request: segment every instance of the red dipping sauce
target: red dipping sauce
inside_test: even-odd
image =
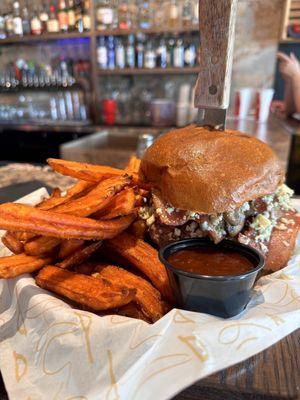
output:
[[[178,251],[172,254],[168,257],[168,261],[173,267],[181,270],[187,272],[200,275],[213,276],[223,276],[238,275],[250,271],[255,268],[252,262],[242,254],[238,252],[221,248],[208,247],[206,248],[200,247],[202,248],[190,248]]]

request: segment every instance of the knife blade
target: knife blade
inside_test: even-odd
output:
[[[199,109],[197,124],[201,126],[208,126],[213,129],[218,130],[224,130],[226,126],[226,115],[229,104],[233,56],[233,52],[235,29],[235,24],[237,8],[237,0],[199,0],[199,16],[200,48],[199,73],[195,89],[195,107]]]

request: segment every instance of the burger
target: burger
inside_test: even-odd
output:
[[[293,192],[284,182],[284,172],[280,162],[274,153],[266,144],[255,138],[237,131],[213,131],[207,128],[192,125],[163,135],[148,149],[141,162],[140,172],[144,180],[150,182],[152,188],[151,195],[139,210],[139,217],[145,221],[151,239],[159,246],[178,240],[189,238],[208,237],[217,244],[226,238],[254,247],[266,256],[266,269],[276,271],[286,265],[293,251],[299,226],[297,220],[296,212],[291,203]]]

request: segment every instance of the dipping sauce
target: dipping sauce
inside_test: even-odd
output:
[[[168,262],[174,267],[181,270],[199,275],[216,276],[225,276],[242,274],[251,270],[255,267],[251,261],[243,255],[238,252],[221,248],[206,247],[202,248],[192,248],[181,250],[172,254],[168,257]]]

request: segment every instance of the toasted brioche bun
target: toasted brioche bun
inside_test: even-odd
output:
[[[268,248],[269,250],[266,259],[265,270],[272,272],[277,271],[285,267],[290,259],[292,255],[294,250],[297,237],[300,227],[300,216],[290,214],[285,217],[289,220],[295,221],[295,225],[287,225],[288,229],[284,230],[275,229],[273,230]]]
[[[161,191],[163,197],[171,206],[184,210],[195,211],[208,214],[220,213],[238,208],[246,202],[274,192],[278,186],[284,179],[284,174],[277,157],[269,147],[259,140],[237,131],[212,131],[206,128],[191,125],[187,127],[169,132],[157,140],[147,151],[141,162],[141,173],[146,180],[150,182]]]

